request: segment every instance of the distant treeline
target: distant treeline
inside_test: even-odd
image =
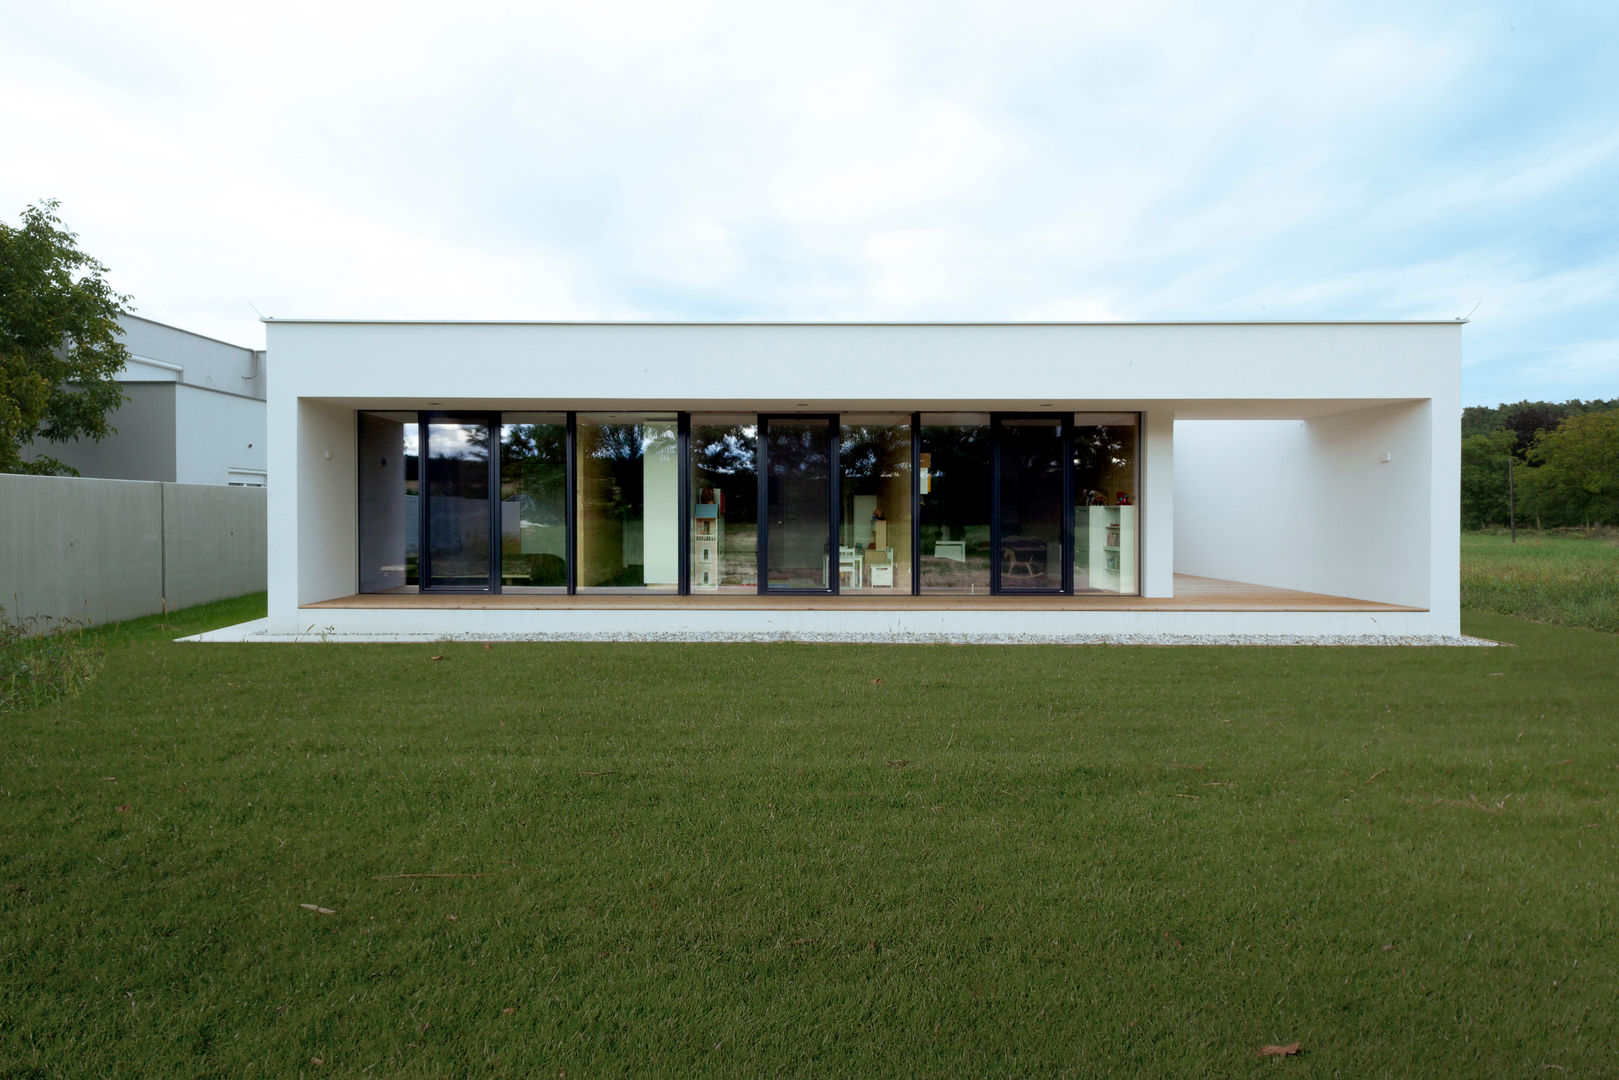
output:
[[[1544,527],[1619,525],[1619,399],[1584,401],[1576,399],[1561,403],[1523,401],[1491,408],[1478,406],[1464,409],[1461,421],[1462,451],[1461,504],[1463,526],[1469,528],[1507,524],[1509,517],[1509,457],[1519,523]]]

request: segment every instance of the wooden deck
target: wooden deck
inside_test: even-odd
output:
[[[1174,578],[1175,597],[1167,598],[1089,594],[1071,596],[1001,596],[950,594],[920,595],[869,591],[830,596],[765,596],[754,594],[704,594],[685,596],[669,594],[425,594],[404,592],[361,594],[301,606],[312,609],[526,609],[585,610],[623,609],[800,610],[865,610],[954,611],[1019,610],[1285,612],[1415,612],[1427,609],[1178,574]]]

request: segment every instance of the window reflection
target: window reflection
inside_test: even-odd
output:
[[[562,413],[503,414],[501,437],[500,565],[503,591],[512,592],[554,593],[567,591],[567,562],[566,512],[567,508],[566,416]]]
[[[432,420],[427,425],[426,481],[428,502],[427,537],[430,587],[486,589],[490,586],[490,424],[476,421]]]
[[[991,430],[989,413],[922,413],[920,457],[921,466],[920,580],[923,593],[988,594],[991,582]]]
[[[767,513],[766,588],[805,590],[830,589],[834,553],[828,549],[831,532],[831,426],[826,418],[768,418],[764,425]],[[846,565],[841,559],[836,572],[843,573]]]
[[[359,494],[358,523],[360,592],[418,592],[418,424],[415,412],[361,412],[357,415]]]
[[[1079,414],[1075,416],[1073,455],[1075,509],[1074,591],[1132,594],[1139,593],[1139,416],[1132,413],[1108,414]]]
[[[1062,589],[1064,505],[1063,490],[1062,421],[1055,417],[1007,418],[1000,421],[1000,519],[999,584],[1001,592],[1053,592]]]
[[[843,568],[840,589],[858,593],[866,590],[910,592],[911,584],[911,467],[911,427],[907,413],[877,414],[844,414],[841,418],[840,445],[840,495],[841,499],[840,562]]]
[[[578,590],[649,591],[674,592],[678,585],[679,524],[676,419],[672,414],[582,413],[577,416],[578,529],[576,582]]]
[[[690,580],[693,594],[757,592],[757,543],[758,529],[757,420],[752,414],[694,414],[691,421],[690,450],[691,473]]]

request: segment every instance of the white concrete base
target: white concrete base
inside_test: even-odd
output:
[[[289,629],[266,618],[180,640],[208,642],[428,642],[445,640],[574,641],[814,642],[1040,644],[1357,644],[1473,645],[1489,643],[1447,632],[1426,612],[1280,612],[822,611],[643,609],[557,610],[533,609],[427,610],[325,608],[301,611],[305,625]]]

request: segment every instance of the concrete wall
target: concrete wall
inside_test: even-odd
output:
[[[170,609],[263,590],[267,581],[265,500],[263,489],[218,487],[214,485],[163,484],[165,602]]]
[[[264,490],[97,479],[0,475],[0,605],[16,617],[46,616],[100,623],[125,619],[264,589],[266,585]]]

